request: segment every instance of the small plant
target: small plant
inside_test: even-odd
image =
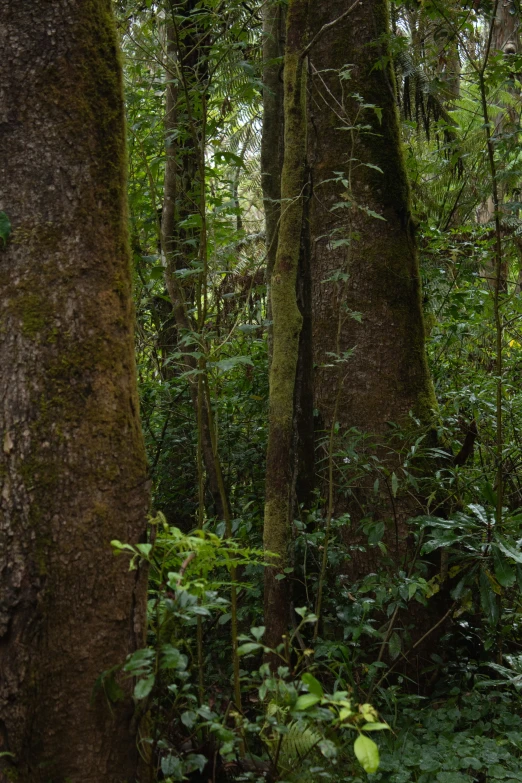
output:
[[[337,763],[354,767],[358,762],[368,774],[376,771],[380,761],[378,747],[368,734],[389,728],[370,704],[357,705],[349,691],[338,688],[329,694],[310,671],[312,651],[294,647],[305,627],[316,623],[317,618],[304,607],[295,610],[300,621],[292,635],[274,651],[263,644],[264,626],[252,627],[249,634],[239,635],[237,651],[243,666],[240,671],[244,701],[250,706],[240,712],[232,700],[230,655],[213,658],[214,672],[200,640],[212,631],[214,648],[222,646],[222,627],[228,623],[230,573],[233,567],[251,567],[265,564],[260,550],[239,547],[237,543],[202,530],[188,535],[168,525],[161,514],[152,521],[156,535],[154,542],[134,546],[113,540],[115,554],[129,554],[131,570],[145,559],[151,570],[150,625],[148,646],[133,653],[119,669],[135,681],[133,694],[142,728],[140,749],[154,779],[161,772],[165,781],[181,781],[198,769],[201,773],[211,761],[241,780],[258,780],[260,772],[268,772],[272,781],[340,780]],[[99,682],[110,702],[120,697],[114,671],[104,673]],[[281,663],[277,668],[257,661],[261,654]],[[256,662],[253,668],[244,668],[247,661]]]

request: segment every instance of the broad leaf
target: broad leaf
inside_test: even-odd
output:
[[[299,696],[294,706],[294,710],[305,710],[315,705],[320,701],[320,697],[312,693],[307,693]]]
[[[240,656],[250,654],[261,649],[262,649],[262,645],[258,643],[250,642],[238,646],[237,653]]]
[[[372,774],[376,772],[379,766],[379,752],[378,747],[374,741],[360,733],[354,743],[354,751],[357,758],[364,770],[368,773]]]
[[[516,578],[516,574],[514,566],[508,561],[506,557],[497,546],[493,545],[492,549],[494,569],[496,578],[501,586],[507,588],[511,587],[514,585]]]
[[[150,693],[154,685],[155,679],[155,675],[149,675],[147,678],[139,680],[136,684],[134,691],[134,699],[139,700],[146,698]]]
[[[309,673],[304,673],[301,678],[303,682],[307,686],[310,693],[320,698],[322,698],[324,694],[323,689],[321,685],[318,680]]]
[[[518,563],[522,564],[522,552],[518,551],[513,545],[508,542],[503,540],[497,536],[496,543],[499,548],[505,555],[514,560]]]

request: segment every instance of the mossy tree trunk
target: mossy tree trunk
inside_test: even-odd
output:
[[[273,327],[272,356],[270,369],[269,414],[269,427],[266,476],[266,495],[264,525],[264,547],[276,556],[272,565],[265,570],[265,642],[272,647],[277,646],[286,632],[289,620],[290,594],[283,573],[288,561],[293,504],[294,462],[294,401],[302,316],[298,306],[296,289],[301,241],[303,214],[303,192],[305,181],[306,127],[306,69],[303,54],[307,33],[308,0],[290,0],[287,10],[286,47],[284,70],[284,160],[281,178],[281,203],[277,249],[270,285]]]
[[[310,213],[315,408],[320,437],[326,439],[337,420],[341,438],[354,428],[382,443],[390,431],[389,423],[407,424],[410,410],[424,425],[430,421],[435,403],[426,360],[419,271],[408,183],[402,156],[393,71],[386,39],[388,32],[388,0],[370,0],[355,5],[351,14],[323,34],[310,52],[310,78],[308,158],[313,186]],[[408,529],[382,479],[380,490],[371,501],[374,476],[359,498],[363,511],[355,504],[352,528],[346,537],[349,543],[365,543],[355,534],[357,516],[368,515],[386,521],[384,540],[391,554],[403,558]],[[311,35],[341,16],[346,6],[344,0],[329,0],[314,4],[310,11]],[[379,567],[379,548],[354,553],[349,569],[354,580]],[[333,514],[348,510],[341,475],[337,473]]]
[[[122,699],[110,704],[110,691],[92,698],[95,679],[144,644],[146,573],[128,571],[128,560],[113,557],[110,539],[136,543],[145,534],[148,493],[144,449],[139,422],[134,357],[129,253],[127,239],[124,118],[120,66],[110,0],[0,0],[0,208],[9,216],[13,230],[6,246],[0,247],[0,433],[0,754],[0,779],[37,783],[72,780],[76,783],[119,783],[137,780],[138,753],[129,680],[121,681]]]

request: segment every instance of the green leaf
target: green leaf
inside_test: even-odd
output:
[[[237,356],[224,359],[217,362],[209,362],[209,366],[213,366],[214,367],[222,372],[228,371],[240,365],[246,365],[253,366],[253,362],[250,356]]]
[[[306,693],[299,696],[294,706],[294,710],[298,710],[302,711],[307,709],[315,705],[320,701],[320,697],[312,693]]]
[[[153,280],[162,280],[164,276],[165,272],[163,267],[161,266],[157,266],[152,268],[149,272],[149,277]]]
[[[366,166],[365,167],[373,169],[377,171],[382,174],[383,170],[377,165],[366,162],[365,161],[362,165]],[[377,107],[374,107],[375,111],[380,111],[382,114],[382,109],[377,109]]]
[[[383,521],[379,521],[372,524],[369,529],[368,534],[368,543],[370,546],[374,546],[378,544],[382,539],[384,535],[385,531],[385,524]]]
[[[175,647],[170,644],[165,644],[161,647],[162,652],[161,669],[177,669],[182,671],[186,669],[188,662],[187,656],[183,654]]]
[[[497,496],[489,482],[486,482],[482,488],[482,492],[484,497],[490,505],[494,508],[496,508],[497,502]]]
[[[110,543],[114,550],[114,554],[117,555],[124,551],[129,551],[135,554],[136,552],[135,548],[131,545],[122,543],[118,540],[111,540]]]
[[[113,674],[104,680],[103,685],[105,694],[109,701],[113,703],[117,703],[125,700],[126,694],[118,683],[115,679]]]
[[[389,640],[388,644],[390,656],[392,660],[396,659],[399,655],[401,651],[402,647],[400,636],[395,632],[393,632]]]
[[[479,582],[481,602],[481,607],[485,614],[488,621],[492,626],[497,624],[499,617],[499,610],[496,597],[491,587],[490,581],[484,570],[481,570]]]
[[[143,648],[136,651],[128,657],[123,669],[125,671],[130,672],[136,675],[139,673],[145,673],[146,671],[150,671],[155,653],[151,648]]]
[[[386,221],[386,218],[373,210],[366,207],[362,206],[359,205],[359,209],[360,209],[365,212],[368,216],[384,221]]]
[[[184,769],[185,773],[194,771],[197,769],[201,774],[207,763],[207,758],[201,754],[192,754],[185,758]]]
[[[379,722],[368,722],[362,727],[364,731],[374,731],[389,730],[390,726],[388,724]]]
[[[211,613],[208,608],[202,606],[196,605],[190,608],[191,613],[194,614],[201,616],[210,617]]]
[[[522,553],[516,549],[509,543],[503,540],[497,536],[496,543],[499,548],[505,555],[514,560],[518,563],[522,564]]]
[[[152,674],[147,677],[147,678],[139,680],[136,684],[134,691],[134,699],[139,700],[146,698],[150,693],[154,685],[155,680],[155,676]]]
[[[393,497],[395,498],[397,494],[399,484],[398,479],[395,473],[396,472],[393,472],[391,477],[392,493]]]
[[[262,645],[258,643],[249,642],[244,644],[243,644],[238,647],[237,652],[238,656],[250,654],[261,649]]]
[[[313,694],[319,698],[322,698],[324,694],[323,689],[321,685],[317,679],[312,675],[308,673],[302,674],[302,682],[308,687],[309,693]]]
[[[5,246],[11,233],[12,228],[11,223],[6,213],[0,210],[0,238]]]
[[[508,561],[505,555],[501,552],[497,546],[493,545],[492,548],[493,560],[495,575],[499,583],[503,587],[508,588],[514,585],[516,578],[516,574],[514,566]]]
[[[173,776],[177,780],[183,780],[183,769],[182,764],[180,759],[171,755],[161,760],[161,770],[165,776]]]
[[[187,710],[181,714],[181,722],[190,730],[194,726],[196,722],[198,717],[197,713],[193,710]]]
[[[376,772],[379,766],[379,751],[375,742],[361,733],[354,742],[354,750],[356,757],[365,771],[368,773],[372,774]]]

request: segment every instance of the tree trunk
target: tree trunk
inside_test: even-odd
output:
[[[271,279],[271,295],[273,326],[273,351],[270,371],[269,416],[264,527],[264,547],[276,556],[272,565],[265,569],[265,643],[271,647],[278,646],[288,627],[290,603],[288,589],[284,579],[284,570],[288,563],[293,503],[294,397],[302,317],[297,302],[296,287],[302,232],[304,172],[306,144],[306,70],[302,54],[306,40],[308,0],[290,0],[287,12],[287,39],[284,75],[284,162],[281,180],[281,214],[275,263]]]
[[[520,53],[520,36],[519,31],[520,15],[513,0],[499,0],[493,25],[491,41],[491,52],[498,55],[503,53],[509,57]],[[498,142],[504,136],[516,137],[519,120],[518,111],[508,105],[495,122],[494,141]],[[492,224],[495,219],[494,197],[490,195],[477,211],[478,222],[482,224]],[[500,290],[502,294],[507,293],[509,272],[509,254],[504,251],[500,273]],[[490,288],[494,290],[496,275],[494,263],[485,265],[483,273],[488,282]],[[505,202],[509,195],[509,188],[501,181],[497,184],[499,204]],[[513,79],[508,88],[512,96],[518,93]],[[520,240],[514,236],[514,247],[520,249]],[[501,219],[502,228],[505,229],[505,221]],[[503,231],[503,235],[508,232]]]
[[[435,402],[427,366],[414,225],[410,213],[410,194],[401,149],[394,78],[386,37],[388,33],[388,3],[384,0],[371,0],[356,5],[351,15],[328,30],[310,51],[311,83],[308,154],[313,188],[310,215],[314,361],[316,368],[314,383],[319,433],[329,433],[337,420],[341,438],[353,427],[375,439],[371,451],[386,460],[390,470],[394,461],[374,449],[388,437],[390,422],[407,425],[409,411],[425,425],[430,421]],[[362,513],[355,504],[350,507],[354,515],[347,541],[357,544],[365,542],[354,532],[363,513],[386,522],[384,540],[391,554],[403,558],[408,533],[404,517],[398,513],[391,492],[379,491],[374,508],[369,504],[374,477],[364,484],[358,502],[364,506]],[[343,14],[344,0],[329,0],[311,6],[311,35]],[[354,580],[376,569],[380,560],[378,547],[353,555],[349,573]],[[336,489],[334,516],[347,508],[346,494]]]
[[[495,21],[492,40],[492,49],[496,52],[502,52],[508,55],[518,54],[520,50],[520,35],[519,31],[520,21],[520,15],[517,3],[513,0],[499,0]]]
[[[180,41],[180,32],[171,22],[167,25],[166,100],[165,124],[166,150],[164,193],[161,226],[161,245],[165,274],[165,281],[179,335],[183,337],[198,330],[187,309],[188,305],[193,306],[194,291],[182,285],[180,278],[175,273],[181,269],[188,269],[195,258],[190,256],[189,248],[197,256],[198,250],[188,243],[189,239],[201,241],[200,231],[180,228],[180,224],[196,214],[199,201],[199,189],[205,187],[205,183],[199,181],[198,172],[199,150],[198,139],[194,138],[197,129],[201,131],[203,122],[187,118],[189,97],[179,82],[188,86],[193,79],[197,84],[191,84],[191,89],[202,88],[197,80],[198,67],[202,54],[196,40],[198,31],[189,26],[187,40]],[[224,511],[220,496],[215,461],[211,442],[206,401],[202,400],[203,414],[201,426],[202,454],[213,504],[218,517],[222,519]],[[194,374],[188,377],[193,408],[196,418],[199,406],[198,383],[196,372],[198,364],[190,345],[184,349],[181,341],[179,348],[184,351],[184,362]],[[179,142],[175,137],[179,130],[183,141]],[[180,68],[184,73],[184,78],[178,81]],[[188,18],[192,5],[185,9]],[[188,25],[195,23],[191,19]]]
[[[124,117],[120,68],[110,0],[0,0],[0,209],[8,214],[14,229],[5,247],[0,247],[0,426],[2,446],[0,453],[0,753],[13,754],[0,757],[0,781],[100,783],[134,782],[137,777],[138,756],[129,681],[122,681],[122,699],[109,704],[109,692],[92,698],[96,679],[144,643],[146,572],[128,570],[128,562],[111,554],[110,539],[135,542],[144,537],[148,497],[145,457],[138,414],[134,357],[126,204]]]
[[[267,278],[270,282],[277,251],[277,241],[281,211],[281,175],[284,151],[284,111],[283,68],[285,25],[285,10],[279,2],[268,2],[263,9],[263,128],[261,144],[261,174],[264,204],[266,253],[267,257]]]

